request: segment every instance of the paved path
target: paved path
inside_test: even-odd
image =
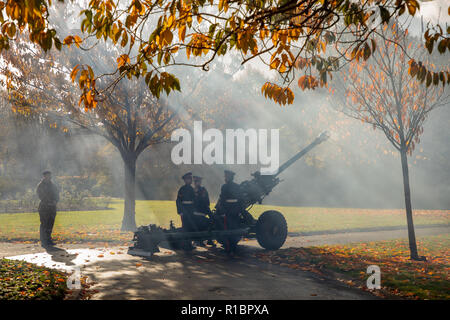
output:
[[[252,258],[252,254],[261,250],[255,241],[245,241],[241,247],[240,255],[236,258],[231,259],[226,256],[221,249],[206,249],[200,248],[189,254],[164,249],[149,260],[127,255],[125,247],[86,249],[77,248],[78,245],[63,245],[59,250],[40,253],[43,249],[34,244],[10,244],[0,243],[0,256],[8,256],[55,268],[70,270],[75,266],[79,266],[83,275],[96,283],[92,288],[100,291],[92,297],[96,299],[371,299],[375,297],[363,291],[348,287],[334,280],[327,280],[309,272],[301,271],[264,263]],[[284,247],[293,247],[389,239],[406,237],[406,231],[392,231],[363,232],[302,237],[289,237]],[[450,228],[429,228],[416,230],[418,236],[449,233]],[[22,252],[27,254],[19,256]]]
[[[91,298],[96,299],[222,299],[230,300],[249,299],[375,299],[371,294],[342,285],[336,281],[323,279],[311,273],[298,271],[261,262],[250,256],[256,249],[244,246],[237,258],[228,258],[221,249],[198,249],[191,253],[177,252],[164,249],[149,260],[127,255],[125,248],[91,249],[62,249],[45,253],[30,254],[19,256],[13,258],[68,271],[78,265],[83,276],[88,276],[89,281],[97,283],[91,288],[100,291]]]

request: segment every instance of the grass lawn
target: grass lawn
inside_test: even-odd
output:
[[[409,260],[409,248],[407,240],[394,240],[363,243],[357,243],[345,245],[322,246],[303,248],[291,248],[255,255],[261,260],[295,269],[306,270],[325,275],[333,273],[332,278],[336,277],[350,285],[367,290],[366,281],[369,276],[366,272],[368,265],[379,265],[381,273],[381,290],[372,290],[374,294],[386,297],[398,296],[403,298],[422,299],[450,299],[450,234],[418,238],[418,246],[419,254],[427,257],[427,262],[413,261]]]
[[[66,283],[67,279],[67,275],[57,271],[41,267],[21,261],[10,260],[4,259],[0,259],[0,300],[23,300],[27,299],[52,300],[62,300],[68,291]]]
[[[332,208],[284,207],[277,206],[255,205],[250,212],[257,218],[263,212],[267,210],[278,210],[282,212],[288,221],[289,232],[303,232],[357,228],[391,226],[404,226],[406,222],[404,210],[389,210]],[[68,242],[89,241],[128,241],[132,238],[130,233],[121,233],[120,229],[123,212],[123,201],[116,199],[110,204],[111,210],[85,211],[67,211],[58,213],[55,224],[54,234],[55,240]],[[0,214],[0,241],[37,241],[39,237],[39,218],[37,213],[16,213],[14,214]],[[181,223],[177,214],[174,201],[136,201],[136,220],[138,225],[153,223],[161,226],[168,227],[171,219],[177,226]],[[417,210],[414,217],[416,225],[435,224],[450,224],[450,210]]]

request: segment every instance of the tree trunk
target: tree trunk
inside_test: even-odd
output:
[[[135,153],[129,153],[123,157],[124,163],[124,169],[125,181],[124,188],[125,186],[124,195],[125,200],[124,205],[124,213],[121,230],[124,231],[136,231],[135,212],[135,203],[136,195],[135,191],[136,163],[137,157]]]
[[[406,147],[401,149],[400,153],[401,155],[401,160],[403,176],[404,193],[405,199],[405,204],[407,221],[408,233],[410,252],[410,256],[412,260],[420,260],[418,254],[413,220],[410,189],[409,176]]]

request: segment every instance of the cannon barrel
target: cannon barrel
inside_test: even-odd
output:
[[[323,132],[311,143],[279,167],[277,173],[270,175],[263,175],[258,171],[252,174],[253,179],[244,181],[239,185],[242,191],[242,198],[243,206],[247,208],[256,203],[261,203],[264,197],[269,194],[280,181],[280,180],[277,176],[298,160],[316,146],[329,138],[327,132]]]
[[[276,177],[297,161],[311,150],[316,146],[325,141],[329,138],[328,132],[324,131],[311,143],[292,157],[287,161],[280,166],[277,173],[274,176]]]

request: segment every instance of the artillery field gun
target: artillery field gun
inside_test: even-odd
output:
[[[169,229],[162,228],[153,224],[139,227],[135,233],[133,238],[134,246],[129,248],[128,254],[132,255],[149,257],[159,250],[158,246],[165,241],[172,249],[179,249],[183,247],[183,243],[187,241],[201,241],[215,239],[222,244],[227,237],[233,237],[253,239],[257,239],[258,243],[264,248],[270,250],[278,250],[284,243],[287,236],[287,224],[285,218],[280,212],[274,210],[264,211],[256,221],[248,211],[254,204],[259,203],[282,181],[277,177],[284,171],[316,146],[329,138],[328,134],[324,131],[310,144],[299,152],[286,162],[280,166],[278,172],[272,175],[261,175],[259,170],[252,174],[253,178],[250,180],[243,181],[240,185],[243,209],[239,228],[226,230],[223,226],[222,219],[218,218],[215,212],[209,217],[210,225],[208,231],[190,232],[186,232],[179,228],[175,228],[172,222]]]

